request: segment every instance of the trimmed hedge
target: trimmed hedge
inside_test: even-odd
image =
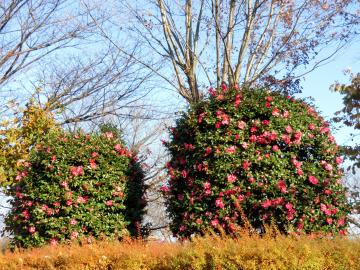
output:
[[[229,89],[224,84],[220,90],[210,89],[210,98],[192,107],[180,117],[171,131],[170,142],[165,143],[171,155],[171,159],[167,166],[170,182],[161,188],[167,199],[168,212],[172,221],[171,230],[178,237],[189,237],[194,234],[204,234],[208,229],[235,234],[238,227],[248,222],[253,227],[262,231],[265,224],[276,224],[282,232],[294,232],[304,233],[317,232],[345,234],[347,226],[347,216],[350,210],[343,185],[341,184],[342,172],[338,165],[343,161],[338,155],[338,147],[330,131],[329,124],[320,117],[313,107],[305,102],[279,93],[262,90]]]

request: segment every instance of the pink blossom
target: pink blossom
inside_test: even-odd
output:
[[[332,165],[327,163],[327,164],[324,165],[324,169],[328,171],[332,171],[333,168]]]
[[[237,198],[239,202],[242,202],[245,198],[245,196],[241,194],[241,196],[240,194]]]
[[[288,118],[290,114],[289,111],[285,110],[282,115],[284,118]]]
[[[80,234],[76,231],[73,231],[71,234],[71,238],[72,240],[76,239],[79,235]]]
[[[272,204],[271,200],[268,199],[263,202],[261,204],[263,208],[267,208],[271,206]]]
[[[77,223],[78,222],[74,219],[71,219],[70,222],[71,225],[76,225]]]
[[[270,123],[270,121],[268,120],[263,120],[262,123],[264,125],[269,125]]]
[[[257,140],[257,136],[255,135],[251,135],[249,138],[250,142],[251,142],[255,143]]]
[[[235,146],[231,146],[225,149],[226,154],[227,153],[232,154],[236,152],[236,147]]]
[[[203,112],[199,114],[198,119],[198,123],[202,123],[203,120],[205,116],[205,113]]]
[[[221,88],[224,92],[227,91],[227,85],[223,83],[221,84]]]
[[[250,168],[251,164],[249,161],[245,160],[242,162],[242,167],[244,170],[248,170]]]
[[[90,159],[89,161],[91,169],[96,169],[97,167],[97,163],[96,165],[95,159]]]
[[[222,200],[222,198],[217,198],[215,201],[215,203],[216,207],[223,208],[224,208],[225,205],[224,204]]]
[[[241,103],[241,95],[239,94],[238,93],[235,97],[234,105],[235,107],[239,107]]]
[[[279,116],[280,115],[279,110],[278,108],[274,108],[272,111],[272,115],[275,116]]]
[[[211,219],[211,224],[213,227],[217,227],[219,224],[219,223],[218,219],[213,219],[212,221]]]
[[[105,137],[108,139],[112,139],[114,137],[112,132],[105,132]]]
[[[62,181],[60,185],[61,186],[66,189],[68,188],[68,183],[66,181]]]
[[[242,130],[245,128],[246,124],[244,121],[239,121],[237,127]]]
[[[120,144],[116,144],[114,147],[115,150],[118,151],[118,152],[122,150],[122,148]]]
[[[53,205],[55,207],[60,207],[60,202],[54,202]]]
[[[308,125],[308,129],[310,130],[314,130],[315,129],[315,125],[312,123]]]
[[[299,175],[303,175],[303,170],[301,169],[297,169],[297,174]]]
[[[268,96],[264,99],[266,99],[266,101],[270,102],[274,99],[273,98],[272,96]]]
[[[28,210],[27,209],[23,211],[22,210],[22,214],[26,220],[30,219],[30,214]]]
[[[230,183],[232,183],[236,181],[237,179],[236,175],[232,174],[229,174],[227,177],[227,181]]]
[[[50,245],[52,246],[56,246],[58,244],[58,240],[55,238],[51,238],[50,241]]]
[[[182,176],[183,178],[187,178],[188,174],[188,171],[186,170],[182,170]]]
[[[99,154],[96,152],[92,152],[91,156],[92,158],[96,158]]]
[[[327,220],[326,221],[329,225],[332,224],[333,220],[333,219],[329,217],[325,219]]]
[[[34,234],[36,232],[36,228],[34,226],[30,226],[29,228],[28,226],[28,231],[30,234]]]
[[[248,179],[249,183],[254,183],[256,181],[254,177],[251,177]]]
[[[209,155],[212,151],[211,147],[207,147],[205,150],[205,156],[204,154],[205,157]]]
[[[169,188],[167,186],[163,185],[160,189],[161,191],[165,193],[169,192]]]
[[[79,196],[77,199],[77,203],[87,203],[88,201],[88,196]]]
[[[208,92],[209,92],[211,96],[215,97],[217,95],[216,90],[212,87],[211,86],[208,90]]]
[[[211,184],[209,182],[205,182],[203,185],[204,188],[206,189],[210,189],[211,188]]]
[[[279,146],[277,145],[273,145],[272,148],[273,151],[278,151],[279,150]]]
[[[109,206],[113,206],[113,201],[111,200],[109,200],[105,202],[105,205]]]
[[[283,141],[287,144],[290,144],[291,141],[289,136],[284,134],[281,136]]]
[[[70,169],[71,174],[74,176],[78,176],[83,174],[83,167],[81,166],[71,166]]]
[[[72,200],[71,199],[66,201],[66,205],[68,206],[72,205]]]
[[[285,208],[288,210],[292,210],[293,209],[293,205],[289,202],[285,204]]]
[[[309,178],[308,177],[310,183],[314,185],[317,185],[319,181],[318,180],[315,176],[310,175]]]
[[[338,156],[340,157],[336,157],[335,160],[336,164],[338,164],[338,165],[342,163],[343,161],[342,157]]]
[[[221,127],[221,123],[220,122],[216,122],[215,124],[215,128],[218,129]]]
[[[289,125],[285,127],[285,131],[289,134],[292,133],[293,130],[291,126]]]
[[[344,217],[340,217],[342,218],[338,220],[337,223],[339,226],[343,226],[345,223],[345,218]]]
[[[185,231],[185,226],[184,225],[180,225],[179,230],[181,232]]]
[[[184,196],[182,195],[184,194],[179,194],[178,193],[177,198],[179,201],[183,201]]]
[[[249,146],[249,144],[245,142],[243,142],[241,146],[245,149],[247,149]]]
[[[283,180],[279,180],[277,184],[278,188],[280,189],[281,193],[285,193],[287,192],[286,187],[286,185],[284,181]]]

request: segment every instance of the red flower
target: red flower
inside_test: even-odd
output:
[[[329,225],[332,224],[333,220],[333,219],[329,217],[325,219],[327,220],[326,221]]]
[[[314,185],[317,185],[319,181],[318,180],[315,176],[310,175],[309,178],[308,177],[310,183]]]
[[[242,130],[245,128],[246,124],[244,121],[239,121],[238,124],[238,128]]]
[[[269,125],[270,123],[270,121],[268,120],[263,120],[262,123],[264,125]]]
[[[205,113],[203,112],[199,114],[198,119],[198,123],[202,123],[203,119],[205,115]]]
[[[314,130],[315,129],[315,125],[311,123],[311,124],[308,125],[308,129],[310,130]]]
[[[89,160],[91,169],[96,169],[97,167],[97,163],[96,165],[95,159],[91,159]]]
[[[161,191],[165,193],[169,192],[169,188],[166,186],[162,186],[160,189]]]
[[[342,157],[336,157],[335,160],[336,164],[338,164],[338,165],[342,163],[343,161]]]
[[[278,116],[281,114],[279,112],[281,111],[277,108],[274,108],[272,111],[272,115],[274,116]]]

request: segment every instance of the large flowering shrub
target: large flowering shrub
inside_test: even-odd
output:
[[[178,120],[175,127],[171,129],[171,139],[166,144],[171,155],[171,159],[167,166],[170,182],[161,188],[167,198],[168,211],[172,222],[171,229],[178,237],[188,237],[193,234],[201,234],[210,228],[216,231],[220,229],[230,234],[235,233],[237,227],[243,225],[246,219],[254,228],[263,229],[265,224],[275,223],[282,232],[296,231],[303,232],[345,233],[349,208],[341,180],[342,173],[338,166],[343,160],[337,155],[338,147],[330,131],[328,123],[323,120],[310,105],[301,100],[296,100],[277,93],[260,90],[228,90],[225,85],[219,90],[210,89],[210,98],[193,107]]]
[[[131,234],[137,236],[140,232],[140,224],[144,211],[145,203],[142,197],[144,193],[143,173],[131,152],[125,148],[121,140],[112,132],[96,134],[53,132],[44,137],[41,144],[37,144],[30,152],[29,162],[25,162],[23,169],[18,172],[17,184],[8,191],[14,197],[11,201],[12,208],[5,221],[7,231],[13,235],[13,245],[24,247],[38,246],[48,243],[55,244],[69,240],[82,239],[86,238],[89,242],[93,238],[105,237],[118,238]]]

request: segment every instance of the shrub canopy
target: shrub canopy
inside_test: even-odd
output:
[[[13,245],[24,247],[39,246],[48,243],[54,244],[68,240],[80,239],[85,237],[89,240],[100,237],[121,238],[126,235],[140,235],[140,226],[144,212],[145,203],[142,197],[144,193],[143,172],[130,151],[125,148],[123,143],[114,132],[95,134],[56,132],[50,132],[30,152],[29,160],[18,173],[17,184],[8,191],[14,197],[11,201],[12,209],[5,221],[7,231],[13,234]]]
[[[167,198],[167,207],[172,222],[171,229],[178,237],[188,237],[193,234],[203,234],[207,229],[222,230],[230,234],[235,233],[238,226],[243,226],[246,219],[254,228],[263,229],[265,224],[274,223],[284,232],[298,231],[308,233],[318,231],[329,233],[345,233],[349,209],[344,188],[341,182],[342,172],[338,167],[342,160],[338,155],[338,147],[330,131],[329,124],[306,102],[276,93],[263,90],[228,89],[224,84],[220,90],[210,89],[210,98],[192,107],[178,119],[175,127],[171,129],[171,139],[166,144],[171,155],[171,159],[167,166],[170,182],[161,188]]]

